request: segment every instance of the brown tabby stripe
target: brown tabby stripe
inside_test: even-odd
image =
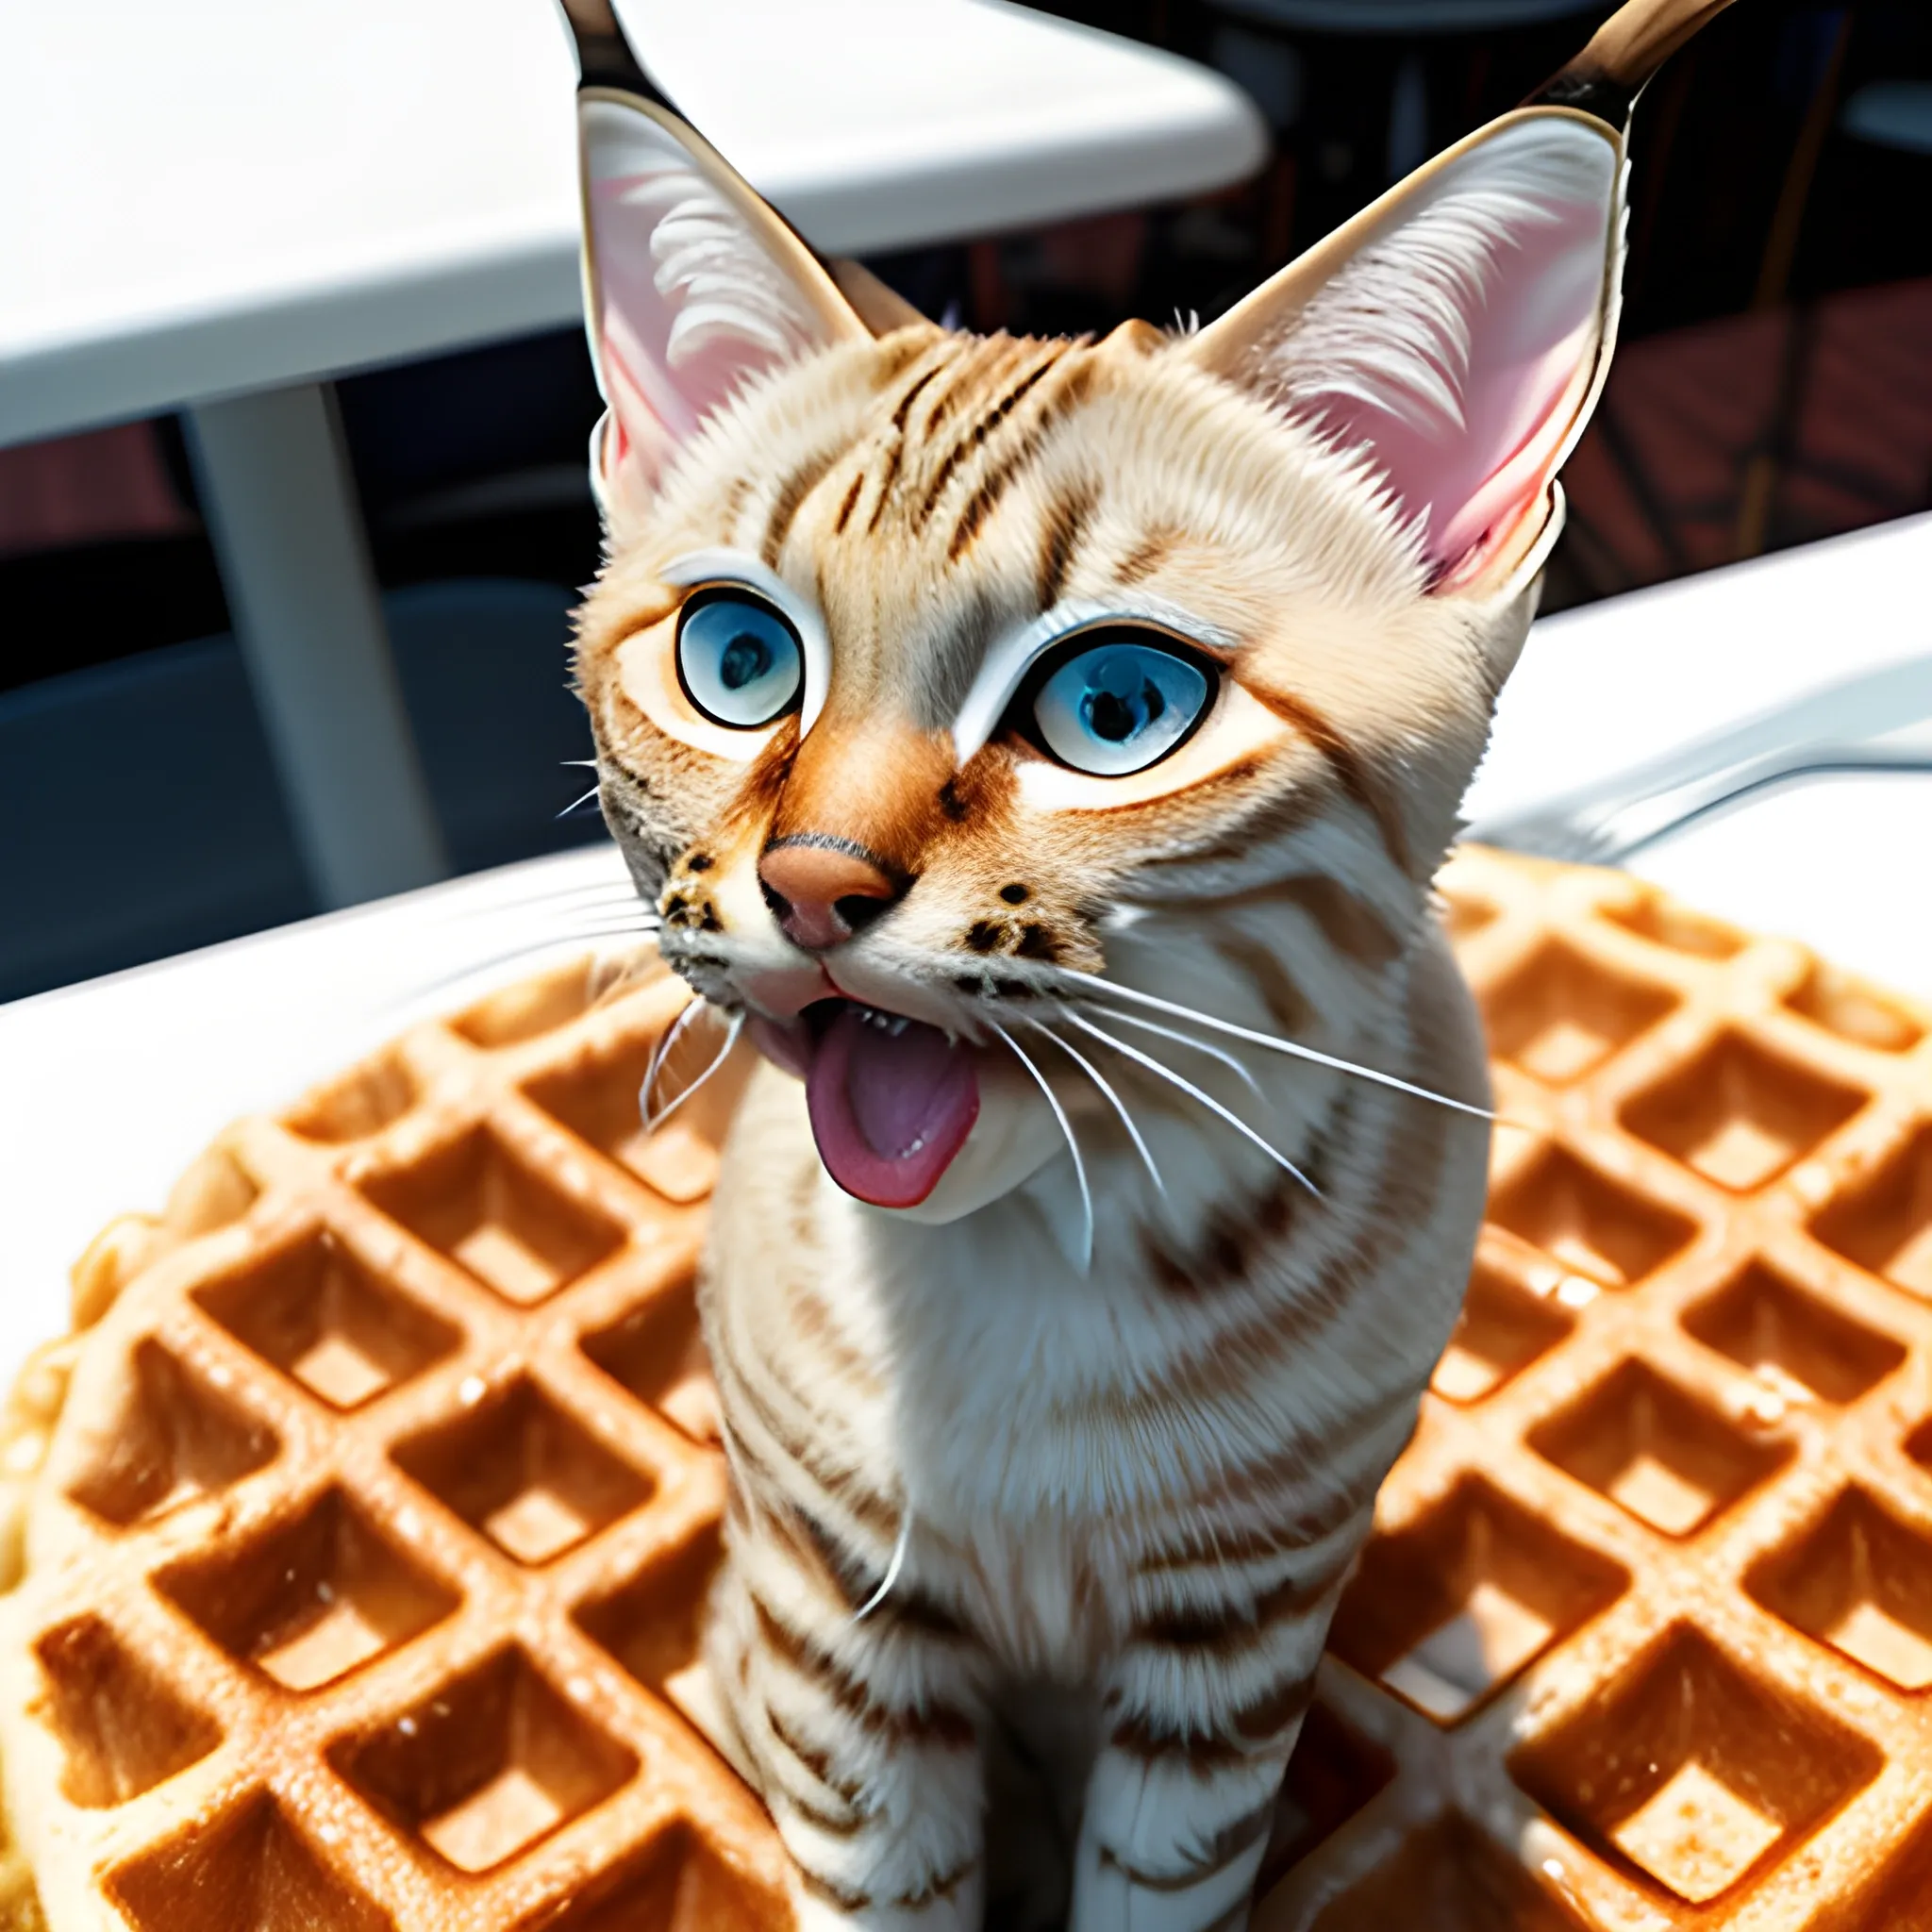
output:
[[[907,420],[915,400],[958,353],[958,344],[950,341],[941,344],[941,353],[912,380],[902,394],[889,420],[894,435],[887,449],[865,534],[874,533],[894,487],[902,462]]]
[[[929,354],[937,342],[945,339],[936,328],[910,327],[902,332],[895,332],[896,340],[881,345],[874,374],[876,385],[882,386]]]
[[[735,536],[741,517],[751,491],[751,479],[745,475],[733,479],[726,491],[720,518],[721,526],[729,536]]]
[[[978,1867],[980,1860],[977,1854],[968,1857],[950,1872],[937,1875],[915,1892],[901,1894],[889,1902],[891,1907],[906,1910],[918,1910],[952,1896]]]
[[[782,1803],[785,1808],[827,1837],[851,1839],[858,1836],[874,1822],[874,1815],[857,1807],[849,1807],[836,1812],[818,1806],[791,1791],[782,1793]]]
[[[904,432],[913,404],[923,391],[960,353],[960,344],[955,341],[941,344],[941,352],[908,386],[902,394],[891,416],[891,425],[895,431]]]
[[[856,1914],[870,1909],[874,1901],[870,1893],[839,1886],[812,1872],[801,1864],[798,1869],[801,1882],[807,1890],[837,1910],[850,1914]]]
[[[768,568],[775,569],[799,509],[842,452],[841,446],[834,446],[809,455],[782,484],[769,515],[759,554]]]
[[[1266,1526],[1238,1531],[1196,1530],[1179,1544],[1143,1556],[1139,1567],[1142,1575],[1165,1574],[1181,1570],[1239,1565],[1286,1556],[1327,1540],[1348,1524],[1362,1510],[1365,1501],[1358,1485],[1341,1485],[1320,1501]]]
[[[790,1311],[800,1337],[817,1350],[830,1379],[835,1379],[845,1391],[870,1396],[882,1392],[884,1386],[874,1365],[838,1330],[826,1303],[815,1291],[801,1288],[790,1302]]]
[[[1108,1739],[1110,1746],[1124,1754],[1149,1763],[1164,1759],[1178,1759],[1195,1772],[1206,1773],[1242,1761],[1248,1755],[1225,1740],[1174,1724],[1160,1722],[1146,1714],[1134,1714],[1118,1721]]]
[[[1371,818],[1393,863],[1407,874],[1410,869],[1406,835],[1392,808],[1371,783],[1359,757],[1341,733],[1319,708],[1305,699],[1251,683],[1246,687],[1258,701],[1308,740],[1324,757],[1345,792]]]
[[[1347,1247],[1324,1265],[1311,1290],[1298,1298],[1273,1331],[1286,1346],[1304,1346],[1342,1310],[1364,1282],[1373,1278],[1425,1224],[1436,1204],[1441,1171],[1454,1132],[1481,1130],[1482,1124],[1419,1099],[1392,1096],[1382,1111],[1391,1118],[1389,1145],[1382,1160],[1376,1189]]]
[[[859,1468],[837,1466],[821,1454],[821,1438],[799,1438],[781,1426],[760,1396],[721,1358],[717,1372],[722,1382],[728,1378],[744,1408],[753,1415],[782,1455],[819,1484],[820,1488],[858,1522],[889,1544],[896,1541],[899,1526],[897,1514],[884,1499],[861,1485]],[[774,1488],[781,1486],[775,1474],[741,1438],[737,1439],[738,1455],[744,1467]]]
[[[855,475],[838,512],[834,524],[834,534],[843,534],[866,479],[866,474],[862,469]]]
[[[1257,850],[1306,828],[1318,818],[1325,802],[1319,788],[1299,787],[1241,817],[1210,842],[1143,860],[1142,872],[1157,878],[1162,872],[1186,874],[1209,864],[1237,865],[1253,859]]]
[[[937,1876],[916,1891],[883,1901],[887,1909],[916,1911],[953,1895],[979,1866],[980,1858],[974,1854],[950,1872]],[[874,1903],[870,1893],[845,1889],[802,1868],[800,1875],[807,1890],[843,1912],[856,1913],[869,1910]]]
[[[838,1707],[867,1734],[952,1748],[964,1748],[975,1742],[977,1733],[970,1717],[955,1707],[938,1701],[922,1709],[894,1706],[877,1700],[869,1687],[785,1624],[749,1586],[747,1591],[765,1645],[798,1674],[817,1683]]]
[[[835,1773],[830,1754],[809,1744],[793,1731],[787,1721],[777,1713],[767,1709],[765,1716],[769,1729],[783,1747],[814,1779],[846,1805],[856,1807],[864,1793],[864,1782],[841,1779]]]
[[[1161,528],[1147,533],[1115,568],[1113,575],[1117,583],[1125,586],[1139,582],[1153,574],[1182,541],[1180,532],[1167,528]]]
[[[1217,1876],[1254,1848],[1255,1844],[1272,1829],[1277,1801],[1273,1797],[1250,1812],[1224,1826],[1209,1839],[1200,1857],[1176,1874],[1154,1874],[1131,1864],[1107,1845],[1100,1848],[1101,1861],[1121,1871],[1130,1882],[1143,1890],[1162,1893],[1177,1893],[1194,1889]]]
[[[1360,1402],[1341,1417],[1315,1428],[1291,1430],[1272,1447],[1268,1455],[1242,1464],[1237,1480],[1226,1480],[1208,1493],[1215,1502],[1262,1501],[1277,1490],[1297,1491],[1318,1474],[1334,1470],[1365,1441],[1381,1429],[1395,1411],[1402,1391],[1385,1389]]]
[[[1189,1254],[1177,1255],[1161,1235],[1143,1232],[1142,1253],[1157,1282],[1169,1294],[1192,1300],[1247,1284],[1257,1256],[1287,1236],[1305,1191],[1291,1176],[1277,1171],[1258,1199],[1244,1203],[1222,1203],[1210,1212],[1202,1239]]]
[[[1403,952],[1406,942],[1369,904],[1340,882],[1324,874],[1297,875],[1282,881],[1281,895],[1312,918],[1329,943],[1344,955],[1371,967],[1386,965]]]
[[[1043,403],[1004,460],[992,465],[963,509],[948,543],[948,560],[957,560],[969,547],[1015,475],[1033,458],[1050,427],[1074,407],[1089,388],[1092,379],[1091,363],[1084,361],[1074,364]]]
[[[815,1577],[822,1590],[849,1615],[862,1606],[870,1592],[859,1590],[852,1574],[856,1566],[848,1555],[820,1522],[796,1502],[783,1497],[766,1515],[774,1529],[803,1571]]]
[[[1287,903],[1306,912],[1318,924],[1328,943],[1343,955],[1373,966],[1387,963],[1406,950],[1406,939],[1388,924],[1381,912],[1341,882],[1324,874],[1291,874],[1229,893],[1215,895],[1212,903],[1218,915],[1253,908],[1269,908]]]
[[[975,400],[1000,375],[1026,354],[1027,344],[1002,332],[974,344],[951,365],[952,379],[933,397],[918,436],[922,443],[931,439],[938,428],[964,403]]]
[[[1046,344],[1044,353],[1037,358],[1025,375],[1007,391],[999,402],[981,413],[971,429],[962,434],[941,462],[925,492],[914,521],[914,528],[923,527],[959,464],[982,445],[1023,398],[1044,377],[1073,344],[1060,341]]]
[[[1247,1704],[1234,1713],[1230,1723],[1238,1735],[1252,1743],[1262,1744],[1275,1740],[1286,1728],[1304,1718],[1313,1698],[1317,1674],[1313,1669],[1285,1680],[1277,1687]]]
[[[1172,1719],[1148,1712],[1132,1712],[1117,1724],[1109,1739],[1113,1748],[1144,1760],[1179,1758],[1197,1770],[1224,1766],[1250,1756],[1250,1747],[1269,1743],[1306,1712],[1313,1697],[1317,1673],[1311,1670],[1293,1674],[1226,1714],[1213,1732],[1204,1734],[1196,1727],[1199,1712]]]
[[[788,1543],[818,1571],[825,1584],[849,1613],[854,1613],[874,1598],[882,1576],[868,1576],[856,1557],[809,1512],[793,1502],[786,1510],[787,1522],[780,1526]],[[955,1639],[966,1634],[958,1620],[930,1595],[901,1579],[874,1613],[881,1625],[895,1624],[939,1639]]]
[[[1279,1625],[1306,1617],[1338,1586],[1353,1560],[1353,1550],[1340,1549],[1307,1575],[1290,1577],[1257,1598],[1250,1608],[1231,1604],[1220,1607],[1162,1612],[1142,1619],[1132,1631],[1132,1641],[1156,1646],[1224,1654],[1245,1650]]]
[[[1299,1214],[1321,1211],[1300,1180],[1279,1168],[1272,1169],[1257,1195],[1223,1202],[1209,1212],[1203,1237],[1191,1250],[1177,1253],[1164,1239],[1150,1232],[1143,1234],[1143,1254],[1158,1283],[1170,1293],[1196,1298],[1248,1286],[1259,1253],[1285,1239]],[[1310,1125],[1307,1139],[1331,1158],[1338,1145],[1352,1142],[1356,1130],[1357,1089],[1346,1085],[1339,1089],[1325,1115]],[[1272,1305],[1241,1338],[1250,1350],[1276,1338],[1290,1310]],[[1216,1339],[1216,1350],[1226,1367],[1231,1338],[1224,1329]],[[1204,1364],[1175,1362],[1170,1373],[1200,1372]],[[1221,1385],[1211,1382],[1201,1392],[1210,1394]]]
[[[1060,598],[1074,553],[1096,507],[1096,495],[1091,487],[1083,486],[1058,497],[1050,505],[1044,517],[1036,584],[1036,604],[1042,612],[1052,608]]]
[[[1241,932],[1231,930],[1214,938],[1214,949],[1237,967],[1261,994],[1265,1008],[1281,1034],[1292,1039],[1308,1031],[1314,1021],[1314,1010],[1280,958],[1273,949]]]

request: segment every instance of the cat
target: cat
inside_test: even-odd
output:
[[[599,0],[565,0],[578,30],[590,336],[608,409],[591,447],[608,554],[579,616],[576,671],[595,735],[601,804],[670,964],[758,1055],[725,1144],[699,1294],[730,1473],[724,1551],[704,1633],[723,1748],[763,1795],[797,1869],[799,1924],[816,1929],[1070,1924],[1077,1932],[1194,1932],[1242,1925],[1333,1608],[1461,1302],[1486,1192],[1488,1086],[1479,1024],[1440,931],[1431,890],[1562,519],[1554,475],[1595,402],[1615,335],[1625,118],[1636,90],[1712,0],[1634,0],[1533,103],[1468,137],[1205,329],[1125,325],[1097,341],[982,337],[933,325],[853,265],[822,262],[668,106]],[[1017,1790],[1014,1828],[987,1829],[991,1795]]]

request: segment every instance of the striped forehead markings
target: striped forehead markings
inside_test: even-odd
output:
[[[1059,602],[1075,554],[1097,506],[1097,493],[1091,484],[1083,484],[1056,495],[1043,517],[1035,590],[1036,604],[1041,610],[1050,609]]]
[[[956,560],[969,548],[1014,476],[1034,458],[1049,429],[1077,405],[1090,386],[1094,370],[1091,359],[1067,357],[1064,375],[1008,440],[1004,457],[990,452],[987,468],[957,521],[947,546],[948,560]]]
[[[813,452],[784,480],[771,508],[759,554],[767,567],[775,570],[798,511],[844,450],[843,445],[835,443]]]
[[[1074,345],[1063,341],[1045,344],[1045,350],[1017,381],[1009,385],[997,402],[982,410],[971,427],[962,432],[935,470],[914,521],[915,529],[923,526],[933,511],[958,466],[973,453],[983,447],[1022,401],[1051,371]]]
[[[935,356],[905,389],[890,418],[892,434],[888,444],[870,515],[863,535],[874,533],[894,485],[901,463],[907,420],[917,397],[961,351],[956,339],[942,340]]]
[[[975,406],[1016,362],[1024,358],[1031,345],[1026,339],[1010,337],[1002,332],[974,344],[952,365],[951,378],[931,399],[918,435],[922,443],[934,438],[941,425],[960,408]]]

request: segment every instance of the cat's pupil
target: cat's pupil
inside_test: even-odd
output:
[[[1084,708],[1087,724],[1099,739],[1117,743],[1126,741],[1157,721],[1167,708],[1158,688],[1143,678],[1140,691],[1128,697],[1106,689],[1089,693]]]
[[[751,632],[740,632],[725,647],[720,659],[719,677],[727,690],[739,690],[765,675],[772,667],[772,655],[765,641]]]

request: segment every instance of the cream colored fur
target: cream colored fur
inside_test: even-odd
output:
[[[658,573],[692,549],[755,549],[787,477],[815,449],[839,448],[792,522],[776,568],[836,641],[835,696],[814,730],[849,733],[848,765],[885,765],[941,728],[970,673],[970,641],[1031,613],[1041,526],[1071,494],[1091,503],[1061,591],[1066,599],[1158,597],[1241,641],[1242,684],[1309,708],[1343,737],[1377,819],[1305,730],[1278,716],[1231,774],[1204,731],[1195,776],[1121,812],[1005,792],[1000,808],[933,836],[904,905],[839,954],[839,984],[885,1007],[981,1033],[996,1018],[1049,1074],[1077,1134],[1093,1201],[1094,1257],[1082,1271],[1079,1193],[1060,1128],[1018,1065],[990,1066],[975,1133],[931,1202],[910,1215],[868,1208],[839,1192],[818,1162],[797,1082],[770,1068],[754,1079],[727,1149],[702,1296],[741,1497],[708,1648],[738,1728],[730,1745],[764,1791],[810,1885],[801,1909],[823,1926],[978,1926],[983,1753],[932,1713],[960,1714],[984,1740],[1051,1694],[1079,1932],[1198,1927],[1241,1906],[1263,1848],[1259,1823],[1293,1738],[1335,1591],[1458,1305],[1483,1193],[1483,1124],[1263,1050],[1238,1051],[1254,1087],[1215,1058],[1088,1008],[1105,1034],[1169,1063],[1319,1179],[1318,1203],[1218,1117],[1105,1041],[1049,1020],[1104,1073],[1139,1124],[1167,1190],[1158,1193],[1110,1105],[1071,1059],[954,981],[982,964],[961,937],[1019,879],[1066,960],[1172,1003],[1279,1037],[1281,989],[1255,978],[1253,958],[1276,960],[1299,1001],[1294,1038],[1473,1102],[1485,1093],[1477,1032],[1434,925],[1427,888],[1531,603],[1440,600],[1374,473],[1191,367],[1174,344],[1100,344],[1081,406],[1042,437],[964,558],[946,558],[947,515],[916,533],[889,515],[858,543],[833,530],[853,477],[876,474],[893,404],[920,365],[892,340],[833,351],[753,389],[694,443],[649,518],[625,529],[584,617],[581,671],[605,756],[606,804],[643,890],[667,910],[693,888],[682,854],[704,848],[703,898],[722,931],[665,927],[665,952],[708,997],[731,1008],[800,968],[755,882],[771,809],[745,809],[748,769],[665,731],[637,701],[637,656],[664,647],[675,606]],[[1309,1603],[1231,1648],[1135,1641],[1135,1627],[1240,1616],[1303,1577]],[[1149,1255],[1195,1270],[1216,1228],[1260,1222],[1291,1207],[1235,1278],[1178,1293]],[[1224,1761],[1194,1762],[1237,1710],[1290,1687],[1281,1716]],[[1213,1558],[1307,1515],[1323,1533],[1236,1561]],[[850,1566],[831,1575],[786,1524],[802,1508]],[[1055,1923],[1052,1863],[1035,1859],[1018,1881],[1045,1924]],[[1004,978],[1068,991],[1053,967],[1002,955]],[[1137,1714],[1174,1748],[1134,1751],[1108,1740]],[[1306,1314],[1369,1249],[1374,1261],[1321,1321]],[[1164,531],[1169,554],[1124,590],[1120,569]],[[844,1707],[858,1683],[891,1720],[857,1722]],[[809,1658],[788,1655],[752,1607],[753,1593]],[[878,1610],[855,1619],[899,1551],[899,1570]],[[915,503],[929,453],[901,451]],[[919,357],[980,353],[933,334]],[[1334,881],[1335,906],[1307,902],[1307,880]]]
[[[822,1163],[798,1080],[770,1065],[753,1077],[727,1143],[700,1294],[733,1472],[725,1558],[706,1631],[724,1747],[763,1792],[798,1866],[800,1920],[814,1932],[1069,1925],[1076,1932],[1218,1932],[1241,1925],[1335,1602],[1461,1299],[1484,1197],[1486,1079],[1477,1023],[1436,924],[1429,887],[1534,607],[1534,575],[1558,519],[1547,478],[1595,393],[1613,323],[1620,142],[1597,122],[1558,108],[1505,118],[1199,336],[1128,325],[1100,343],[984,340],[909,324],[871,339],[793,243],[752,220],[744,233],[812,304],[821,333],[776,366],[756,357],[667,461],[664,423],[607,378],[621,436],[602,439],[611,557],[582,614],[578,658],[607,812],[672,964],[716,1008],[773,1032],[832,993],[974,1041],[981,1110],[961,1151],[918,1208],[871,1208],[840,1191]],[[1043,753],[1008,712],[1037,641],[1103,620],[1181,636],[1222,666],[1213,710],[1174,755],[1127,778],[1096,778]],[[793,709],[750,730],[705,716],[676,672],[680,611],[691,585],[723,581],[778,610],[802,641],[806,681]],[[799,941],[760,865],[800,842],[864,854],[890,908],[836,942]],[[1468,501],[1418,500],[1441,451],[1358,446],[1299,399],[1343,396],[1439,441]],[[656,311],[606,323],[608,341],[647,342],[670,325]],[[726,219],[750,194],[734,177],[705,204]],[[1516,398],[1509,371],[1523,342],[1538,375]]]

